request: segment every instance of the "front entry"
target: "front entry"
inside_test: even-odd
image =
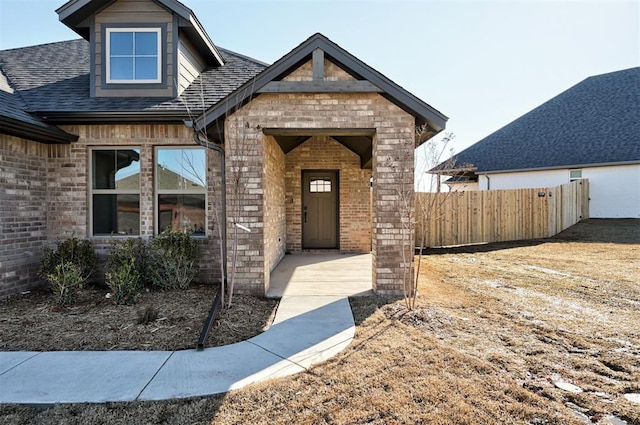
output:
[[[302,239],[302,249],[338,249],[338,195],[338,175],[336,170],[325,170],[323,171],[303,171],[302,178]]]

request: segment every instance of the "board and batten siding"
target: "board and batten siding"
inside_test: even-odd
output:
[[[178,50],[178,94],[181,94],[200,74],[205,68],[205,62],[201,56],[193,46],[185,39],[182,36],[179,41]]]
[[[127,97],[174,97],[174,53],[173,16],[170,12],[150,0],[119,0],[95,15],[95,31],[94,35],[95,45],[95,73],[94,84],[96,97],[123,97],[125,91]],[[129,24],[133,27],[140,25],[157,24],[166,25],[166,39],[161,40],[167,53],[163,57],[163,69],[166,69],[166,87],[147,89],[136,89],[132,88],[118,89],[102,89],[102,72],[103,68],[102,45],[106,41],[102,39],[102,29],[105,24]]]
[[[551,170],[545,170],[489,174],[490,190],[548,187],[558,186],[570,182],[570,170],[582,169],[582,177],[590,181],[589,208],[591,218],[640,218],[640,164],[631,164],[629,165],[618,165]],[[485,175],[479,175],[480,190],[487,190],[487,179]]]

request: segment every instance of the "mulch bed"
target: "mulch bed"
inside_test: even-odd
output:
[[[55,305],[51,293],[44,287],[27,294],[14,296],[0,301],[0,351],[53,351],[76,350],[174,350],[195,348],[205,320],[214,298],[217,288],[210,285],[194,285],[186,290],[158,291],[144,291],[136,296],[136,304],[129,306],[115,304],[105,296],[109,290],[98,287],[89,287],[82,290],[76,303],[69,308],[61,308]],[[221,310],[210,332],[206,347],[225,345],[244,340],[263,332],[271,323],[277,306],[277,300],[240,295],[234,295],[232,308]]]

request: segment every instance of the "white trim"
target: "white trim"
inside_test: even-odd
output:
[[[162,46],[162,29],[158,27],[146,28],[137,28],[133,27],[129,28],[107,27],[105,32],[106,44],[105,52],[106,74],[106,84],[135,84],[162,83],[162,59],[163,55]],[[154,56],[132,56],[135,57],[157,57],[157,79],[141,79],[121,80],[111,79],[110,64],[111,57],[110,50],[110,34],[119,32],[136,33],[157,33],[157,54]]]

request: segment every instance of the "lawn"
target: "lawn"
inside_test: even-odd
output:
[[[96,424],[211,423],[216,424],[279,423],[470,424],[500,423],[533,424],[611,423],[617,418],[629,424],[640,424],[640,406],[625,398],[625,394],[640,393],[640,220],[587,220],[552,239],[429,251],[422,261],[417,310],[407,312],[402,301],[373,297],[351,299],[357,326],[355,341],[344,352],[303,374],[264,383],[219,396],[185,400],[101,405],[66,405],[44,410],[15,406],[0,406],[0,424]],[[574,384],[576,393],[558,387]]]

